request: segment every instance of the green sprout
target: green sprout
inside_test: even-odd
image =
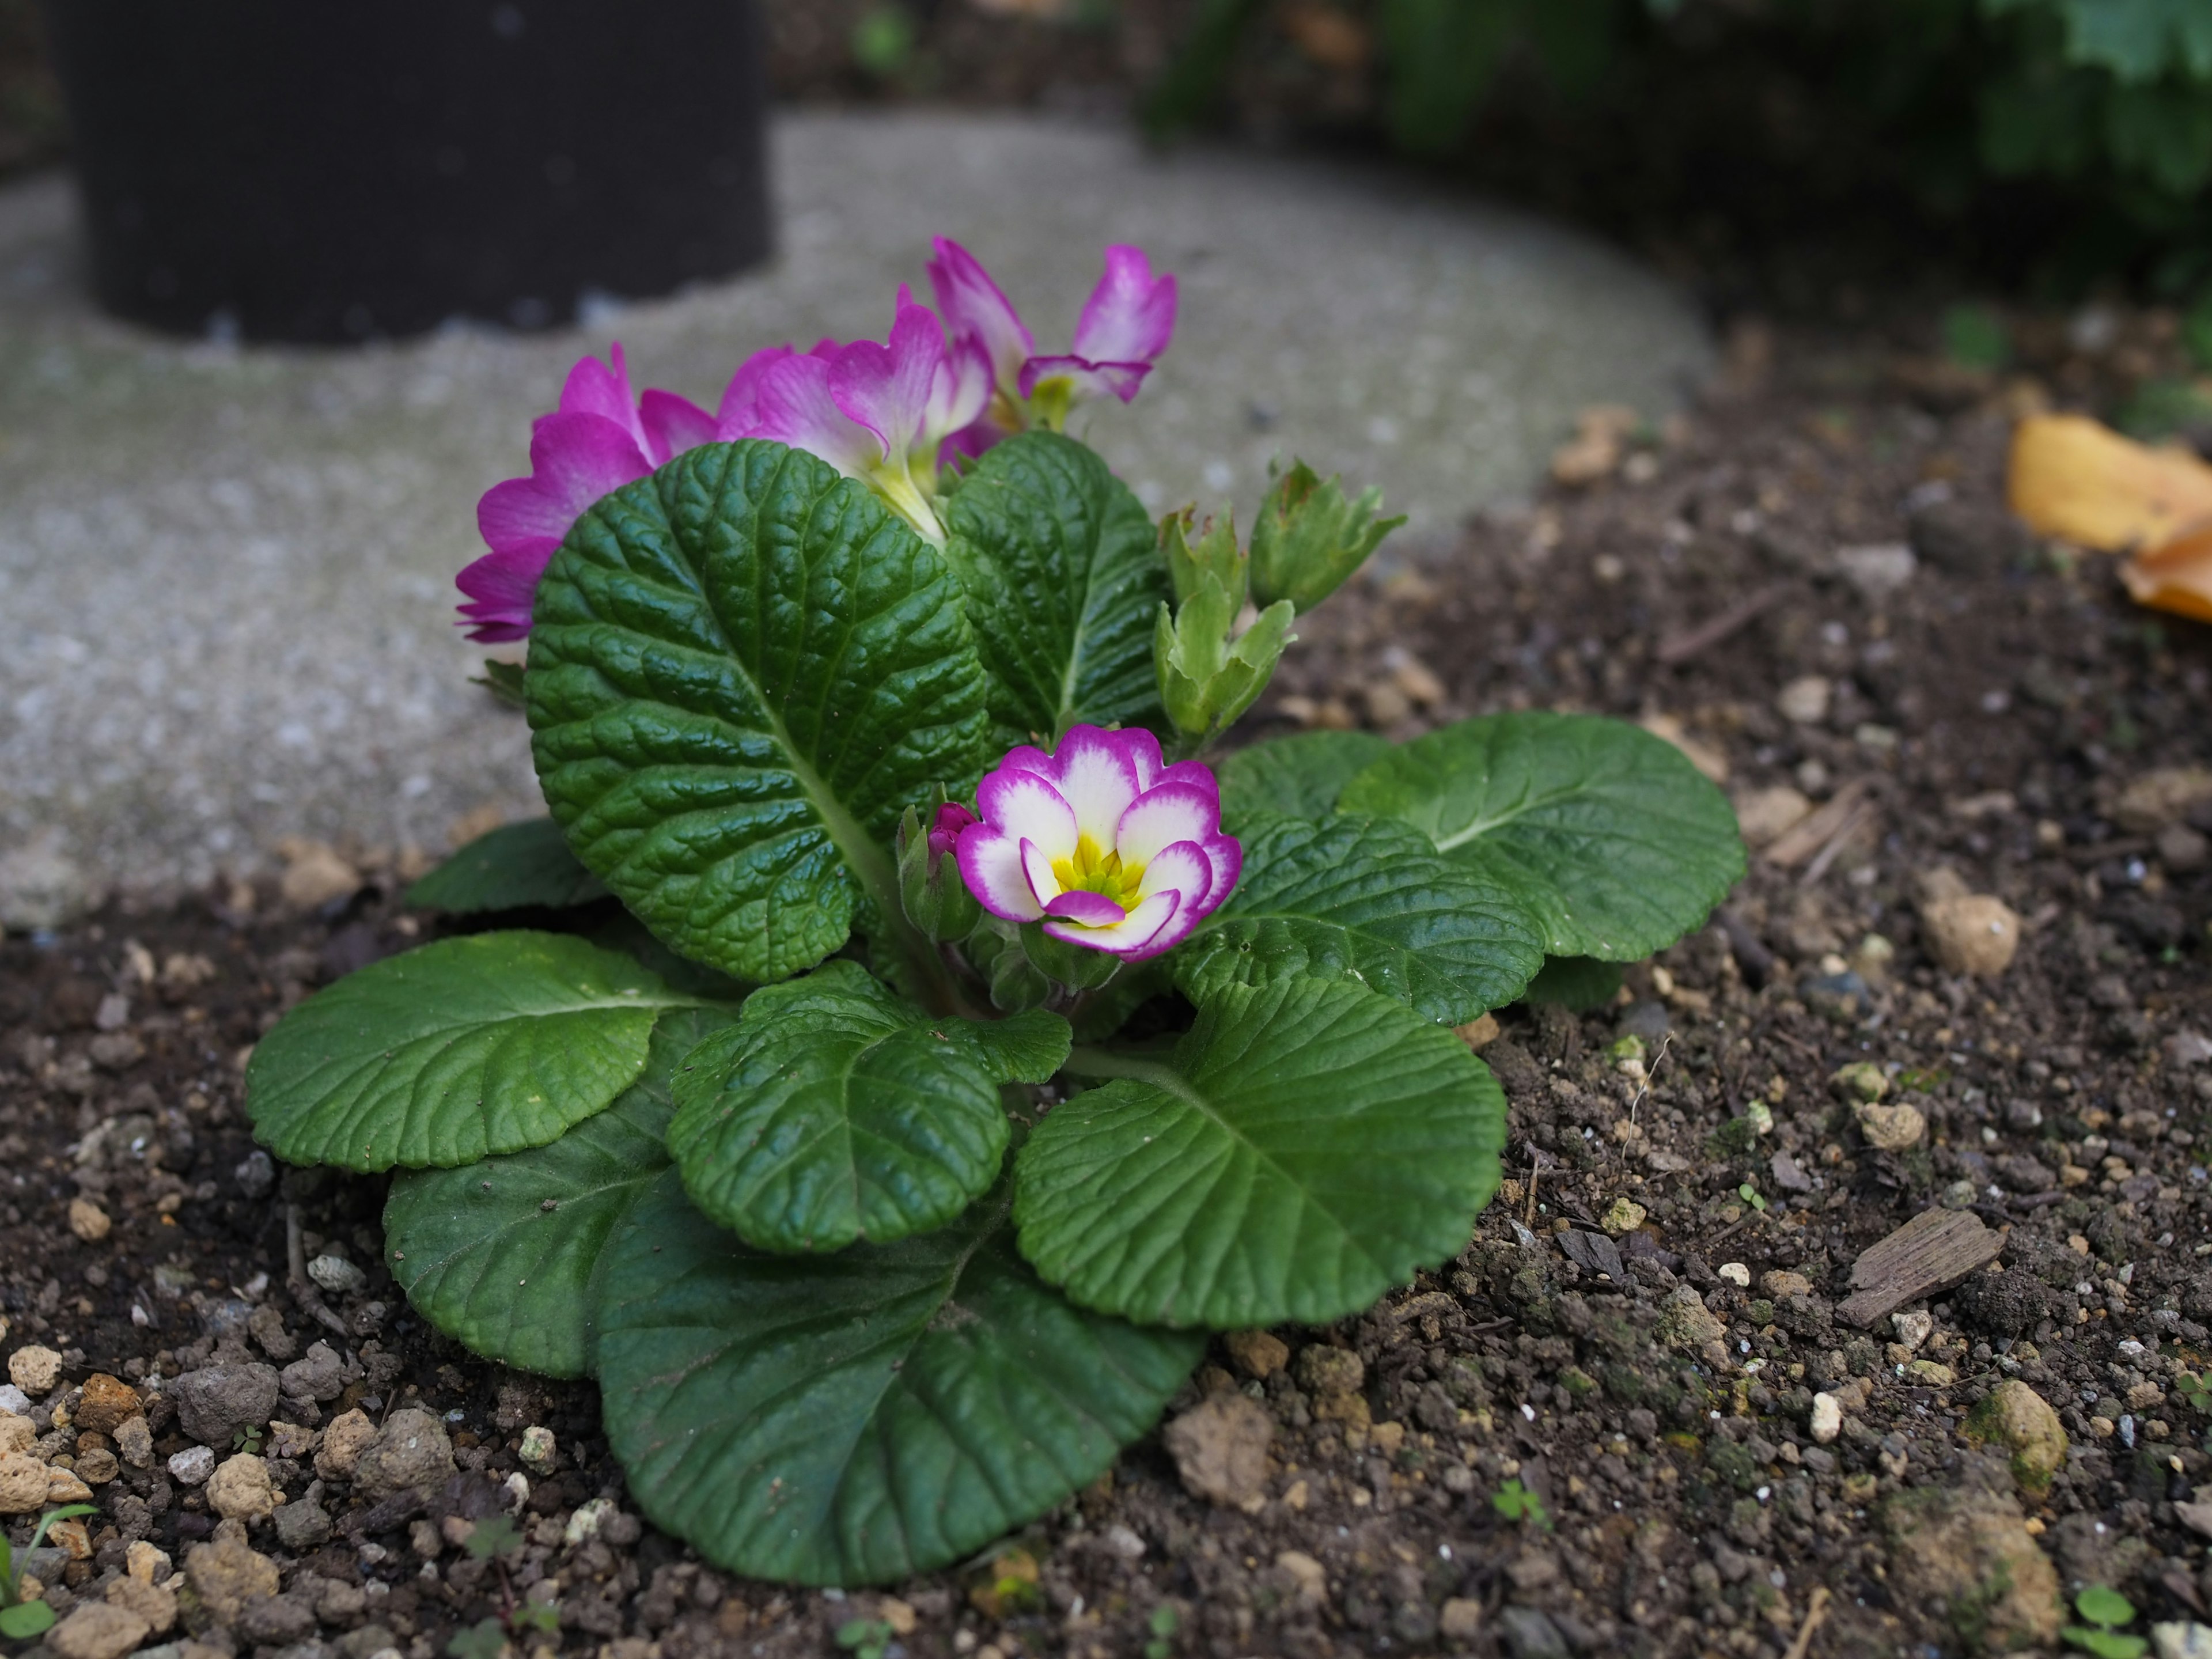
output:
[[[1492,1501],[1494,1510],[1504,1520],[1531,1525],[1547,1531],[1552,1529],[1552,1520],[1540,1497],[1528,1488],[1517,1478],[1507,1480],[1493,1496]]]
[[[1756,1212],[1765,1212],[1768,1206],[1768,1202],[1750,1182],[1741,1183],[1737,1190],[1739,1197]]]
[[[1173,1650],[1172,1638],[1179,1627],[1179,1614],[1170,1603],[1163,1602],[1155,1607],[1147,1622],[1152,1638],[1142,1649],[1146,1659],[1168,1659]]]
[[[857,1659],[883,1659],[895,1633],[892,1626],[884,1620],[853,1620],[841,1626],[835,1635],[839,1646],[851,1650]]]
[[[0,1636],[20,1640],[40,1634],[57,1622],[54,1610],[44,1600],[23,1601],[17,1599],[17,1577],[14,1568],[11,1547],[4,1535],[0,1535]],[[41,1517],[26,1547],[27,1554],[40,1548],[52,1526],[64,1520],[97,1512],[92,1504],[71,1504],[49,1511]]]
[[[2201,1414],[2212,1416],[2212,1383],[2205,1376],[2194,1373],[2184,1372],[2176,1376],[2175,1391],[2183,1403]]]
[[[2102,1659],[2140,1659],[2150,1645],[2144,1638],[2123,1633],[2122,1627],[2134,1621],[2137,1611],[2124,1595],[2105,1585],[2093,1585],[2082,1590],[2075,1599],[2075,1609],[2087,1626],[2068,1626],[2062,1633],[2069,1645]]]
[[[232,1441],[233,1452],[258,1455],[261,1450],[263,1441],[262,1430],[255,1426],[247,1426],[234,1431]]]
[[[507,1631],[501,1620],[495,1617],[488,1617],[459,1631],[449,1640],[445,1648],[448,1659],[498,1659],[506,1644]]]
[[[483,1560],[507,1556],[522,1547],[524,1538],[512,1519],[504,1515],[497,1515],[477,1522],[462,1546],[471,1559]]]

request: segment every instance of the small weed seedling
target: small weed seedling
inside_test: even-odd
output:
[[[1168,1659],[1173,1650],[1172,1639],[1179,1627],[1179,1614],[1171,1604],[1163,1602],[1155,1607],[1149,1619],[1147,1627],[1152,1635],[1143,1649],[1145,1659]]]
[[[1528,1488],[1516,1478],[1506,1481],[1492,1497],[1493,1510],[1504,1520],[1532,1526],[1548,1532],[1553,1527],[1552,1520],[1540,1496]]]
[[[2095,1584],[2082,1590],[2075,1600],[2075,1610],[2086,1625],[2067,1626],[2062,1634],[2071,1646],[2102,1659],[2140,1659],[2150,1645],[2144,1638],[2124,1633],[2124,1627],[2133,1622],[2137,1612],[2125,1596],[2108,1587]]]
[[[857,1659],[884,1659],[895,1632],[890,1623],[881,1620],[854,1620],[840,1627],[835,1637],[838,1645],[851,1651]]]
[[[23,1601],[17,1600],[18,1580],[14,1567],[11,1547],[4,1535],[0,1535],[0,1635],[11,1639],[23,1639],[41,1634],[56,1622],[56,1613],[44,1600]],[[93,1505],[74,1504],[52,1510],[42,1516],[26,1547],[27,1553],[38,1550],[54,1522],[97,1512]]]

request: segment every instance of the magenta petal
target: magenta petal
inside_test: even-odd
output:
[[[1182,910],[1179,896],[1171,890],[1148,896],[1122,921],[1103,927],[1087,927],[1075,922],[1048,918],[1042,931],[1066,942],[1134,960],[1154,955],[1188,934],[1188,926],[1180,926]]]
[[[1192,925],[1220,906],[1240,880],[1243,858],[1241,842],[1233,837],[1217,834],[1202,843],[1202,848],[1212,866],[1214,878],[1203,904],[1195,911]]]
[[[1039,920],[1044,913],[1022,870],[1020,842],[988,824],[978,823],[962,832],[955,854],[963,882],[984,909],[1002,919],[1020,922]]]
[[[458,574],[455,583],[471,599],[458,608],[472,640],[489,644],[526,638],[530,629],[535,587],[558,543],[539,541],[533,548],[496,550],[475,560]]]
[[[859,477],[883,459],[882,447],[874,435],[847,417],[833,398],[830,388],[831,364],[820,357],[793,356],[769,365],[757,383],[756,418],[749,429],[732,435],[769,439],[813,453],[849,476]]]
[[[1202,915],[1212,907],[1208,903],[1214,881],[1210,862],[1200,843],[1186,841],[1164,848],[1145,866],[1142,890],[1144,896],[1162,890],[1172,890],[1182,895],[1186,908]]]
[[[964,335],[949,349],[935,371],[918,447],[926,456],[932,447],[964,435],[979,422],[988,404],[992,389],[992,368],[988,356],[979,341]],[[962,450],[973,454],[980,450]]]
[[[1111,832],[1112,844],[1126,861],[1147,866],[1170,846],[1185,842],[1200,845],[1219,832],[1218,799],[1209,792],[1179,783],[1161,783],[1136,798],[1119,817]]]
[[[1125,920],[1125,913],[1119,904],[1102,894],[1079,890],[1061,892],[1045,906],[1046,916],[1095,927],[1120,923]]]
[[[997,384],[1003,389],[1013,387],[1023,362],[1034,350],[1033,337],[1008,300],[979,261],[959,244],[942,236],[933,240],[934,255],[927,266],[938,307],[951,333],[976,339],[988,356]]]
[[[714,416],[682,397],[661,390],[647,390],[641,399],[639,416],[645,436],[647,458],[656,468],[674,456],[714,440],[717,423]]]
[[[1172,276],[1154,279],[1145,251],[1129,245],[1114,245],[1106,249],[1105,271],[1084,307],[1073,339],[1071,354],[1098,365],[1148,365],[1164,350],[1172,336],[1177,307],[1177,283]]]
[[[903,459],[921,434],[927,413],[936,374],[945,356],[943,332],[935,315],[924,307],[907,302],[900,307],[888,347],[859,341],[845,348],[832,362],[830,374],[830,394],[842,412],[878,435],[887,459]]]
[[[956,848],[961,834],[977,821],[974,814],[957,803],[944,803],[939,807],[927,832],[928,856],[933,868],[935,861]]]
[[[769,368],[795,355],[793,348],[787,344],[765,348],[751,355],[734,374],[724,391],[716,412],[717,436],[726,441],[744,434],[757,418],[757,399],[760,380]]]
[[[1018,385],[1024,398],[1032,397],[1038,385],[1048,379],[1064,379],[1071,382],[1073,398],[1078,401],[1112,396],[1127,404],[1134,398],[1151,365],[1139,362],[1098,362],[1075,356],[1033,357],[1026,361],[1019,372]]]
[[[642,452],[647,444],[630,391],[623,347],[617,342],[611,346],[608,365],[589,356],[580,360],[570,371],[557,405],[560,413],[596,416],[623,428]]]

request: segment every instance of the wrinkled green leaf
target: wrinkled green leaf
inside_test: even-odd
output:
[[[549,817],[504,825],[475,840],[408,888],[404,900],[410,906],[441,909],[459,915],[531,908],[561,908],[580,905],[606,896],[606,888],[577,860],[557,823]]]
[[[1349,781],[1338,799],[1340,811],[1405,818],[1430,836],[1440,850],[1514,895],[1540,918],[1550,954],[1630,962],[1663,948],[1698,926],[1745,871],[1744,852],[1728,799],[1670,744],[1624,722],[1592,716],[1518,712],[1480,717],[1436,731],[1388,753]]]
[[[1155,612],[1170,592],[1154,527],[1136,497],[1088,447],[1059,434],[1033,432],[997,445],[976,465],[949,501],[950,557],[961,574],[977,647],[990,678],[990,708],[1001,744],[1054,740],[1073,724],[1144,724],[1158,716],[1152,649]]]
[[[1066,1055],[1070,1037],[1066,1020],[1041,1010],[994,1022],[932,1015],[888,991],[856,963],[841,960],[801,980],[754,993],[737,1025],[710,1038],[687,1059],[676,1087],[677,1113],[668,1140],[693,1203],[757,1248],[787,1252],[837,1249],[864,1237],[882,1243],[949,1222],[995,1182],[1010,1130],[997,1085],[1049,1079]]]
[[[394,1167],[451,1167],[544,1145],[608,1106],[644,1069],[652,1029],[663,1009],[696,1003],[629,959],[564,935],[516,930],[443,940],[366,967],[311,997],[286,1016],[254,1049],[246,1075],[248,1110],[258,1139],[285,1161],[374,1172]]]
[[[1457,1037],[1395,1001],[1346,982],[1292,979],[1264,987],[1224,986],[1210,993],[1170,1059],[1079,1052],[1070,1070],[1115,1079],[1054,1107],[1017,1156],[1015,1214],[1024,1256],[1082,1305],[1146,1322],[1231,1328],[1291,1321],[1319,1324],[1364,1310],[1385,1291],[1464,1248],[1478,1211],[1496,1188],[1506,1109],[1498,1084]]]
[[[892,1580],[957,1561],[1064,1499],[1109,1468],[1119,1447],[1148,1430],[1203,1351],[1199,1340],[1083,1313],[1042,1285],[1013,1253],[1000,1192],[947,1227],[898,1242],[803,1259],[752,1252],[686,1204],[672,1171],[611,1247],[599,1358],[607,1431],[641,1510],[724,1568],[760,1578],[848,1586]]]
[[[1557,1004],[1578,1012],[1602,1006],[1613,1000],[1624,980],[1619,964],[1582,957],[1547,957],[1541,969],[1526,988],[1522,999],[1531,1004]]]
[[[1397,821],[1340,816],[1316,821],[1255,814],[1243,821],[1243,877],[1221,910],[1172,957],[1179,987],[1195,1000],[1221,983],[1262,984],[1293,976],[1350,980],[1405,1003],[1428,1019],[1455,1026],[1516,1000],[1544,961],[1537,924],[1511,895],[1441,856],[1421,832]]]
[[[386,1264],[417,1311],[481,1356],[523,1370],[558,1376],[580,1376],[590,1372],[597,1329],[598,1280],[606,1240],[671,1160],[663,1143],[673,1105],[670,1091],[678,1065],[700,1042],[735,1018],[735,1010],[679,1008],[664,1014],[653,1031],[646,1072],[615,1103],[543,1147],[456,1169],[404,1173],[394,1178],[384,1212]]]
[[[763,441],[702,446],[599,501],[578,521],[538,585],[526,682],[537,767],[553,813],[583,862],[674,949],[739,978],[768,982],[806,969],[841,946],[867,901],[896,914],[896,886],[887,849],[901,811],[932,787],[970,778],[982,763],[984,682],[955,577],[942,558],[861,488],[812,456]]]
[[[1224,828],[1235,834],[1252,814],[1269,813],[1317,819],[1333,811],[1345,784],[1391,749],[1388,740],[1368,732],[1316,730],[1275,738],[1233,751],[1214,766],[1221,787]]]

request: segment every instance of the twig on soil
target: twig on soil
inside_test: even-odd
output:
[[[1813,1637],[1825,1619],[1832,1596],[1826,1586],[1816,1586],[1811,1592],[1807,1614],[1786,1653],[1785,1659],[1807,1659]]]
[[[1664,666],[1678,666],[1734,635],[1789,593],[1794,585],[1782,581],[1743,598],[1693,629],[1663,637],[1654,653],[1656,662]]]
[[[1854,817],[1871,787],[1866,778],[1855,778],[1844,782],[1826,802],[1767,846],[1761,855],[1767,862],[1789,869],[1805,862],[1826,846],[1840,828]]]
[[[286,1210],[288,1265],[288,1286],[296,1304],[317,1322],[341,1337],[350,1338],[352,1334],[343,1321],[324,1304],[317,1289],[307,1275],[300,1208],[295,1202],[287,1202]]]
[[[1876,809],[1872,802],[1861,802],[1841,823],[1807,867],[1800,878],[1800,886],[1813,886],[1821,879],[1853,836],[1873,816]]]
[[[1658,1050],[1650,1066],[1638,1083],[1637,1091],[1631,1103],[1629,1120],[1632,1126],[1636,1121],[1638,1112],[1668,1054],[1673,1034],[1671,1030],[1662,1036]]]

